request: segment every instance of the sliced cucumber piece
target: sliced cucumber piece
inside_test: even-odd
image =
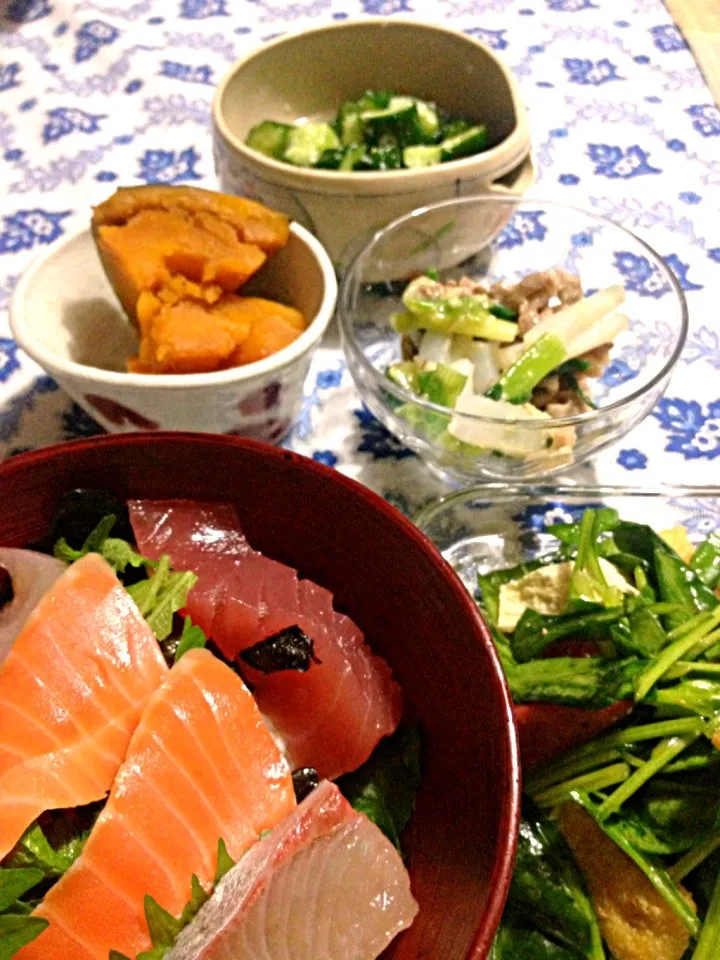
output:
[[[341,115],[339,124],[340,128],[340,138],[344,146],[359,145],[363,143],[364,135],[364,125],[358,109],[352,111],[348,111]]]
[[[478,125],[447,139],[443,140],[440,145],[443,161],[449,161],[476,154],[484,150],[488,145],[488,133],[485,125]]]
[[[365,146],[361,145],[356,146],[350,146],[345,149],[342,159],[339,165],[339,170],[346,172],[355,170],[361,162],[366,156]]]
[[[339,149],[341,145],[338,136],[328,123],[306,123],[291,130],[282,158],[286,161],[295,165],[305,167],[312,167],[316,165],[325,151]]]
[[[417,145],[413,146],[405,147],[403,151],[403,162],[405,167],[410,168],[415,168],[426,167],[436,165],[441,163],[442,159],[440,146],[430,145]]]
[[[364,126],[367,140],[374,145],[386,142],[385,138],[392,138],[398,143],[403,146],[421,143],[423,139],[418,113],[415,103],[409,98],[393,98],[402,101],[402,105],[394,108],[391,106],[383,110],[366,111],[360,114]]]
[[[424,101],[418,100],[415,105],[417,110],[420,126],[423,133],[426,138],[431,139],[435,138],[439,129],[439,119],[437,111],[434,105]]]
[[[285,151],[290,133],[294,129],[291,125],[270,121],[263,121],[251,129],[246,139],[246,145],[257,151],[274,158],[280,158]]]

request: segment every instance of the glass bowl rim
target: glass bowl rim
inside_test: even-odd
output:
[[[377,386],[389,391],[407,403],[413,403],[427,410],[447,415],[453,409],[423,399],[392,382],[369,361],[353,334],[349,304],[351,292],[356,285],[354,274],[361,259],[382,237],[416,218],[443,208],[469,205],[488,201],[516,206],[527,205],[571,210],[606,226],[610,226],[627,234],[649,254],[675,294],[680,310],[680,326],[671,355],[660,370],[648,381],[628,395],[602,407],[571,416],[543,419],[532,419],[492,417],[467,413],[455,414],[464,419],[482,424],[518,426],[523,429],[544,431],[551,428],[572,426],[592,422],[607,413],[622,410],[647,394],[672,372],[685,346],[689,325],[689,316],[686,298],[678,280],[656,250],[631,230],[601,215],[561,201],[484,193],[465,197],[458,197],[432,204],[427,204],[397,218],[376,231],[355,255],[343,271],[338,298],[338,317],[343,347],[370,375]]]
[[[430,501],[413,514],[412,521],[427,537],[430,523],[447,509],[471,499],[486,499],[491,503],[502,505],[524,499],[551,498],[561,500],[565,497],[580,497],[588,500],[618,497],[644,497],[660,501],[686,498],[720,498],[720,485],[680,485],[668,484],[644,487],[634,486],[597,484],[567,485],[539,484],[506,484],[499,481],[485,484],[479,484],[445,494]]]

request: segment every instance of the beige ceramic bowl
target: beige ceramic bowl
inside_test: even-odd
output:
[[[268,43],[234,65],[218,86],[213,105],[215,163],[222,191],[250,197],[285,212],[317,234],[336,264],[343,264],[381,227],[416,208],[456,197],[492,191],[522,194],[533,179],[527,119],[514,76],[489,47],[466,35],[435,25],[392,18],[376,18],[313,29]],[[266,156],[244,145],[249,129],[266,119],[290,123],[302,118],[331,118],[345,100],[357,98],[365,89],[385,89],[434,101],[449,112],[487,123],[493,147],[478,155],[428,168],[372,173],[347,173],[294,167]]]
[[[67,393],[109,432],[161,429],[229,433],[277,442],[288,430],[300,409],[309,362],[333,315],[337,293],[334,268],[320,243],[302,227],[291,223],[288,246],[275,253],[244,288],[245,293],[266,296],[298,308],[309,321],[307,329],[290,346],[256,363],[213,373],[175,375],[127,374],[127,360],[137,352],[136,336],[106,278],[89,228],[69,236],[32,264],[16,287],[10,309],[11,332],[20,346],[65,389]]]

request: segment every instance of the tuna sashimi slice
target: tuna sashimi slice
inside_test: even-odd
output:
[[[334,785],[324,780],[270,835],[262,840],[227,874],[194,921],[180,935],[165,960],[235,960],[242,957],[271,960],[370,960],[379,956],[393,938],[412,923],[418,909],[410,890],[410,881],[398,852],[374,824],[353,810]]]
[[[172,669],[148,702],[106,804],[78,860],[46,895],[35,914],[50,921],[43,933],[19,952],[17,960],[106,960],[113,949],[132,957],[152,946],[143,908],[146,893],[176,917],[189,899],[193,872],[208,890],[215,874],[219,838],[224,840],[232,858],[239,859],[264,830],[272,829],[296,805],[289,767],[276,746],[247,688],[229,667],[206,650],[190,650]]]
[[[332,593],[308,580],[298,580],[296,571],[251,549],[244,538],[236,512],[230,505],[187,501],[133,501],[129,504],[131,520],[141,553],[156,558],[164,552],[169,554],[175,567],[195,571],[200,579],[189,595],[187,613],[209,634],[228,659],[235,659],[243,651],[289,626],[297,625],[312,639],[317,660],[306,672],[285,670],[263,675],[239,660],[239,666],[253,689],[258,705],[282,738],[293,767],[313,766],[321,776],[331,779],[357,768],[369,757],[379,740],[395,730],[402,712],[402,695],[386,662],[371,651],[355,622],[334,610]],[[222,551],[223,531],[228,553]]]
[[[25,623],[0,669],[0,859],[11,849],[28,826],[45,810],[83,805],[104,797],[110,788],[146,702],[168,671],[155,636],[109,566],[98,554],[90,554],[69,567],[45,594]]]

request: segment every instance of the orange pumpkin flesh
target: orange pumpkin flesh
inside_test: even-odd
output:
[[[163,373],[206,372],[252,362],[273,354],[295,340],[307,325],[298,310],[261,298],[237,296],[237,292],[273,252],[287,243],[289,232],[287,217],[252,201],[190,187],[157,186],[121,189],[94,210],[92,228],[98,251],[109,279],[124,308],[140,333],[139,355],[128,363],[132,372]]]

